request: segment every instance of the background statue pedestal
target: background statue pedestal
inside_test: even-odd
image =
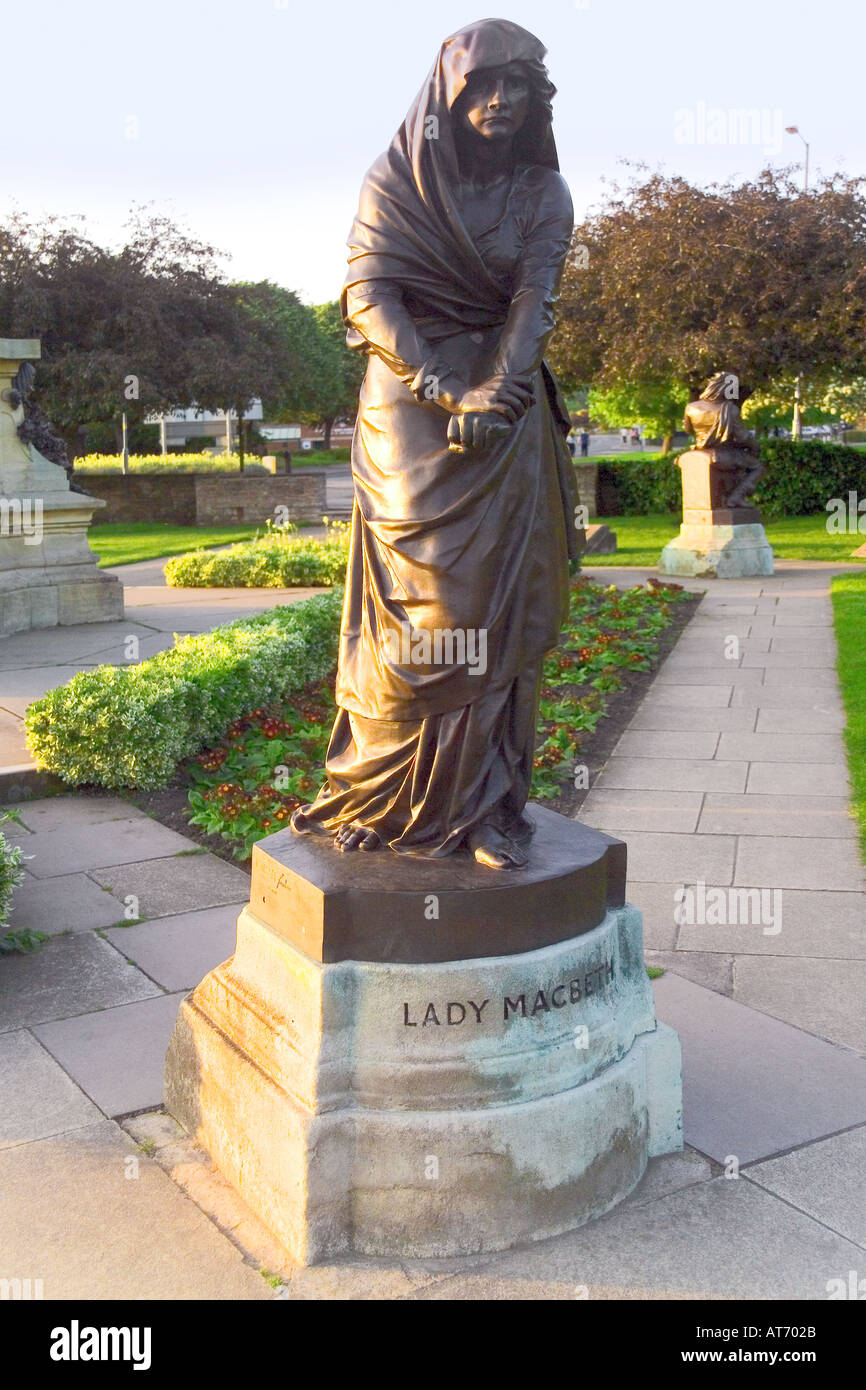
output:
[[[17,434],[25,413],[12,394],[12,382],[22,362],[39,359],[39,341],[0,339],[0,636],[29,629],[118,619],[123,615],[123,587],[116,578],[100,572],[86,536],[94,512],[105,503],[71,490],[64,469],[43,457],[32,445],[24,443]]]
[[[774,558],[758,509],[748,504],[729,506],[725,500],[732,489],[731,468],[723,465],[734,461],[738,451],[721,448],[687,450],[678,460],[683,486],[683,520],[679,536],[664,547],[659,563],[661,573],[677,576],[732,578],[774,574]]]
[[[481,868],[470,857],[423,861],[385,853],[340,855],[327,841],[281,832],[255,848],[250,906],[239,916],[236,956],[210,973],[182,1004],[166,1063],[166,1107],[210,1154],[232,1185],[298,1260],[310,1264],[346,1252],[424,1258],[494,1251],[573,1228],[613,1207],[640,1180],[649,1157],[681,1148],[681,1078],[678,1036],[656,1021],[651,987],[644,969],[640,912],[623,903],[625,848],[620,842],[538,807],[526,808],[538,824],[526,869],[498,873]]]

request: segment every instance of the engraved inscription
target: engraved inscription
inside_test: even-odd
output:
[[[614,960],[608,961],[547,988],[533,988],[514,995],[506,995],[491,1009],[491,999],[459,1001],[430,1001],[417,1006],[405,1000],[403,1006],[403,1027],[431,1027],[478,1026],[496,1016],[498,1010],[506,1023],[517,1017],[535,1017],[578,1004],[602,992],[615,980]]]

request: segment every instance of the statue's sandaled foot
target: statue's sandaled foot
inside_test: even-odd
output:
[[[490,825],[483,825],[470,832],[468,839],[468,845],[478,863],[491,868],[506,869],[524,866],[529,858],[522,848],[512,839]]]
[[[380,848],[381,842],[379,835],[374,831],[359,822],[352,822],[339,827],[335,837],[335,847],[342,852],[346,852],[358,850],[373,851]]]

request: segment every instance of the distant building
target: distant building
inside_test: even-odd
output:
[[[147,417],[145,423],[158,426],[164,417],[167,448],[174,449],[186,447],[191,452],[209,448],[226,448],[227,432],[231,431],[231,448],[237,448],[237,411],[230,411],[227,422],[225,411],[210,412],[192,407],[173,411],[162,417],[154,415]],[[243,418],[253,423],[258,434],[274,445],[274,451],[278,453],[289,449],[293,452],[305,452],[324,447],[324,433],[322,427],[297,424],[272,424],[264,421],[261,401],[255,400]],[[347,447],[351,443],[355,422],[339,422],[332,427],[331,448]]]

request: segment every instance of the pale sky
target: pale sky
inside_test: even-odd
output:
[[[577,217],[598,200],[606,180],[625,177],[622,160],[639,161],[700,183],[756,175],[763,166],[800,163],[804,146],[782,128],[797,124],[811,144],[811,172],[866,173],[861,73],[866,26],[859,0],[702,0],[538,0],[473,11],[466,0],[398,4],[369,0],[30,0],[4,25],[3,136],[0,148],[0,215],[15,207],[33,216],[83,214],[94,239],[115,244],[132,203],[149,203],[227,253],[231,278],[275,280],[314,302],[337,297],[342,282],[346,242],[362,175],[394,135],[446,35],[489,13],[523,23],[547,45],[550,74],[560,91],[553,109],[562,171],[572,187]],[[760,130],[741,132],[717,114],[745,108],[760,112]]]

